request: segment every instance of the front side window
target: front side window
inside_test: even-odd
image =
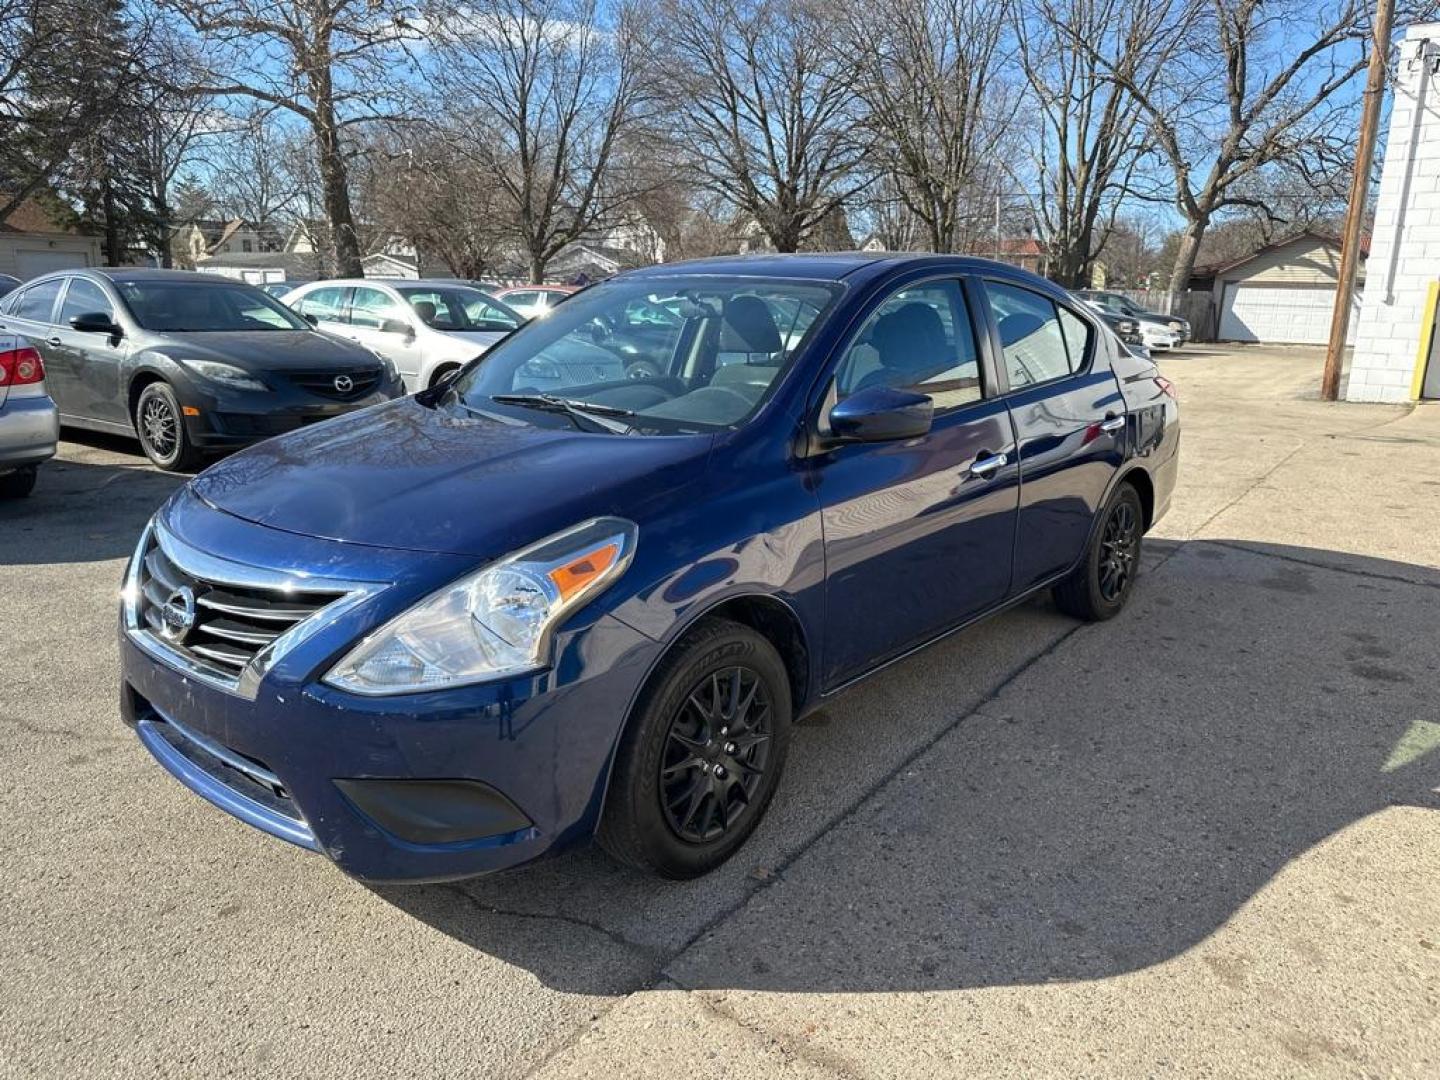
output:
[[[206,332],[287,331],[309,329],[309,325],[288,308],[259,289],[242,283],[217,283],[159,279],[117,282],[116,288],[134,318],[143,328],[158,332]]]
[[[63,326],[68,326],[71,319],[83,315],[100,313],[114,319],[114,311],[111,303],[102,288],[93,282],[83,278],[72,278],[66,291],[59,316],[59,323]]]
[[[12,311],[16,317],[44,323],[49,323],[64,280],[58,278],[35,285],[20,294]]]
[[[1057,307],[1049,298],[1027,289],[991,280],[984,283],[987,297],[999,334],[1010,388],[1018,389],[1070,375],[1072,369]]]
[[[910,390],[931,396],[939,412],[980,400],[983,393],[975,334],[959,282],[947,279],[904,288],[884,301],[868,318],[846,352],[837,375],[837,393],[840,398],[876,386]]]
[[[718,277],[676,278],[661,282],[616,280],[589,289],[556,306],[547,319],[531,322],[495,347],[456,384],[455,393],[464,406],[489,411],[509,397],[545,395],[623,415],[628,426],[641,433],[699,432],[736,426],[749,418],[776,387],[841,289],[829,283]]]

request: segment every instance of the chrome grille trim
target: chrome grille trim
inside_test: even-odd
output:
[[[154,519],[142,533],[127,570],[122,597],[122,616],[128,638],[148,655],[207,685],[253,700],[266,673],[287,653],[345,613],[386,587],[388,583],[347,581],[255,567],[215,557],[182,542]],[[178,585],[171,567],[201,587],[194,604],[210,613],[196,629],[208,639],[176,646],[159,635],[159,608]],[[235,620],[275,624],[273,633]],[[273,597],[245,597],[235,591],[278,594]],[[307,595],[318,598],[313,605],[298,599]]]

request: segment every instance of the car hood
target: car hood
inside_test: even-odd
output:
[[[439,331],[446,337],[479,344],[483,346],[489,346],[504,336],[507,332],[467,330],[463,331]]]
[[[495,557],[591,517],[609,515],[641,520],[647,504],[697,479],[703,473],[714,436],[625,436],[514,423],[469,415],[451,407],[431,408],[407,397],[258,444],[209,468],[192,482],[192,491],[209,504],[242,519],[297,534],[381,547]]]
[[[250,371],[323,369],[328,367],[345,368],[361,364],[374,365],[380,363],[373,352],[353,342],[316,331],[297,330],[293,331],[269,331],[194,332],[165,335],[146,344],[149,350],[163,353],[176,361],[211,360],[231,364]]]
[[[1178,323],[1183,325],[1184,320],[1177,316],[1170,316],[1147,312],[1141,315],[1124,317],[1134,319],[1139,322],[1163,328],[1168,329],[1171,323]]]

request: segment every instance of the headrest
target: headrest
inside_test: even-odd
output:
[[[739,296],[728,300],[724,305],[719,345],[720,352],[737,352],[772,354],[782,351],[783,345],[773,317],[764,301],[754,296]]]

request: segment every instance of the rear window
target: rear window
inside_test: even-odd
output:
[[[19,318],[49,323],[61,289],[63,279],[55,279],[32,286],[19,294],[12,310],[13,314]]]

